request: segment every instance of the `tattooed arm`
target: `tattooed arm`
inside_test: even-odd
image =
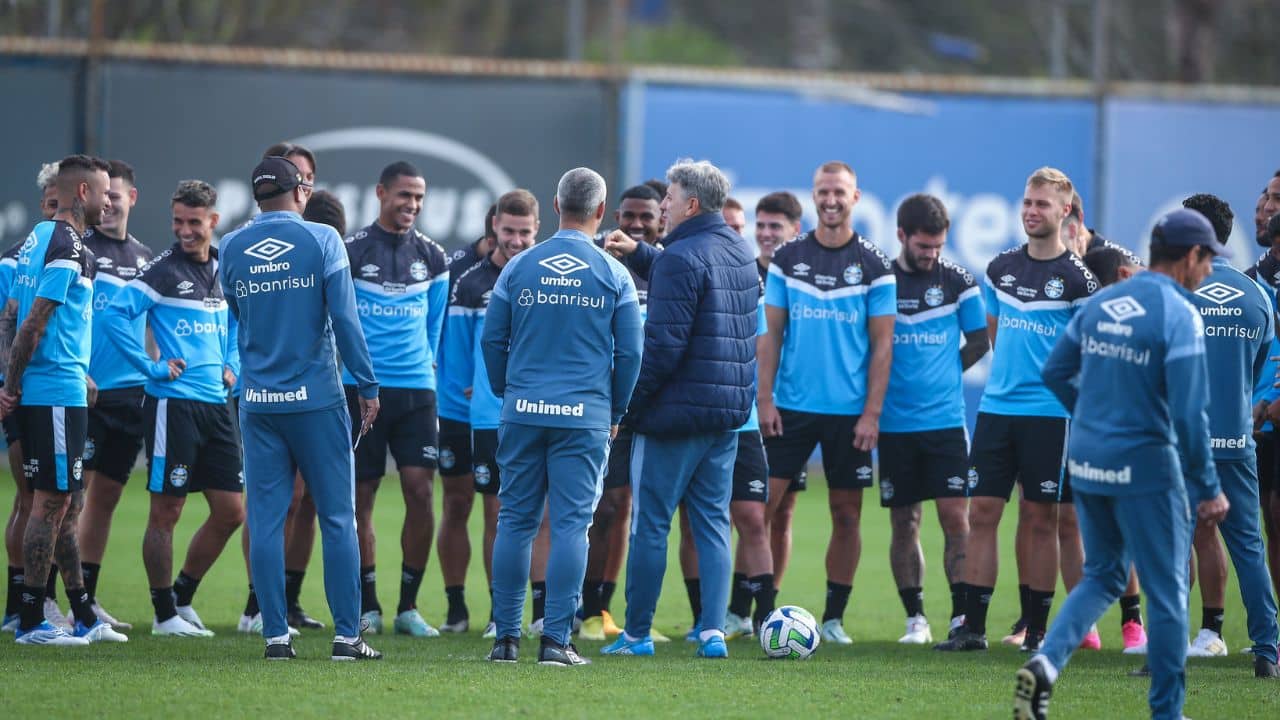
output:
[[[21,392],[23,375],[45,333],[49,321],[59,304],[47,298],[37,297],[16,336],[11,351],[4,389],[0,396],[0,416],[8,415],[16,406]]]
[[[0,311],[0,367],[7,368],[11,350],[17,330],[16,323],[17,305],[16,301],[10,299]]]

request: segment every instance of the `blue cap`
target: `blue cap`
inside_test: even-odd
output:
[[[1178,208],[1162,216],[1152,230],[1150,240],[1151,244],[1177,247],[1204,246],[1217,256],[1230,257],[1232,252],[1223,244],[1218,242],[1214,229],[1208,219],[1202,213],[1186,208]]]

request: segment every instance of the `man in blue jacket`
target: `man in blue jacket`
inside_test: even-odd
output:
[[[668,170],[669,189],[661,207],[667,219],[666,251],[657,255],[650,269],[644,360],[627,420],[636,433],[632,450],[633,524],[628,569],[626,627],[617,640],[603,649],[604,654],[653,655],[651,628],[666,563],[668,534],[678,504],[685,503],[698,552],[702,594],[698,656],[716,658],[728,657],[723,632],[731,574],[729,508],[738,429],[749,419],[754,391],[759,278],[750,248],[725,223],[721,211],[730,186],[722,171],[707,162],[680,161]]]
[[[1212,524],[1224,519],[1229,507],[1214,469],[1208,416],[1209,392],[1204,325],[1188,294],[1210,274],[1212,256],[1226,253],[1204,215],[1180,208],[1160,218],[1152,232],[1150,270],[1104,290],[1074,316],[1041,371],[1046,385],[1076,419],[1069,441],[1068,460],[1087,560],[1082,581],[1072,590],[1037,654],[1018,671],[1014,705],[1014,720],[1045,718],[1053,683],[1091,627],[1123,592],[1132,560],[1149,598],[1148,656],[1151,673],[1150,705],[1153,718],[1180,718],[1184,699],[1187,620],[1187,565],[1192,521],[1190,497],[1201,522]]]
[[[588,528],[601,492],[603,471],[610,443],[630,400],[640,366],[641,322],[635,288],[626,269],[591,241],[604,215],[605,187],[604,179],[587,167],[567,171],[558,184],[555,208],[560,217],[560,229],[553,237],[507,261],[490,295],[481,337],[483,359],[493,394],[503,399],[498,431],[497,461],[501,475],[498,524],[493,553],[493,600],[496,637],[489,661],[516,663],[532,542],[544,516],[544,506],[549,509],[551,551],[546,574],[546,611],[538,663],[569,667],[588,663],[568,641],[585,573]]]

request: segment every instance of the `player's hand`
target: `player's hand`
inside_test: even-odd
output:
[[[185,361],[180,358],[173,358],[166,361],[158,361],[152,364],[149,373],[150,377],[155,380],[166,381],[172,381],[180,377],[185,370],[186,366]]]
[[[20,397],[9,392],[8,388],[0,389],[0,418],[6,417],[12,413],[18,405]]]
[[[620,229],[615,229],[606,236],[604,243],[604,249],[616,258],[620,259],[635,252],[638,246],[638,242]]]
[[[778,410],[772,401],[758,401],[758,417],[760,429],[762,436],[766,438],[781,436],[783,431],[782,421]]]
[[[361,415],[361,422],[360,435],[363,436],[375,422],[380,409],[380,403],[379,398],[375,397],[371,399],[359,398],[359,404]]]
[[[610,426],[609,436],[611,441],[615,440],[617,436],[619,429],[619,425],[614,424]]]
[[[87,407],[95,407],[98,397],[98,388],[94,380],[90,376],[86,375],[87,397]]]
[[[238,378],[233,371],[228,367],[224,367],[223,379],[224,386],[229,389],[234,387]]]
[[[1273,422],[1280,423],[1280,399],[1279,399],[1266,406],[1264,414],[1265,415],[1264,420],[1268,419]]]
[[[863,413],[856,424],[854,430],[853,447],[861,451],[869,452],[875,448],[878,441],[879,427],[878,416],[867,413]]]
[[[472,397],[473,391],[473,387],[470,386],[463,389],[463,394],[469,401]]]
[[[1197,516],[1200,522],[1210,525],[1216,524],[1222,521],[1226,516],[1230,508],[1230,504],[1223,493],[1219,492],[1216,497],[1208,500],[1201,501],[1197,507]]]

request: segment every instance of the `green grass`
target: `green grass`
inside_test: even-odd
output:
[[[161,717],[222,718],[284,713],[291,717],[331,717],[341,713],[383,717],[441,716],[596,717],[764,717],[780,711],[789,716],[928,718],[1008,717],[1013,672],[1026,658],[1012,648],[996,647],[988,653],[953,656],[894,642],[903,630],[903,615],[887,563],[888,518],[868,493],[863,524],[864,552],[845,623],[856,643],[848,648],[825,646],[808,662],[766,661],[755,642],[731,641],[728,662],[695,661],[692,646],[679,641],[659,646],[657,658],[602,658],[596,642],[581,645],[595,665],[575,670],[544,668],[529,662],[530,642],[521,665],[496,667],[481,660],[489,647],[477,628],[465,636],[426,640],[381,636],[370,639],[386,656],[381,663],[353,665],[327,661],[330,631],[308,632],[297,642],[298,662],[269,664],[261,659],[262,639],[236,634],[235,623],[243,606],[246,580],[238,536],[202,583],[194,605],[218,636],[209,640],[169,640],[149,637],[150,605],[139,552],[148,503],[143,482],[135,476],[116,515],[99,595],[108,610],[136,624],[129,643],[72,650],[21,647],[0,640],[0,703],[6,717]],[[1235,652],[1248,640],[1234,579],[1229,589],[1225,637],[1233,652],[1229,658],[1190,661],[1186,713],[1193,717],[1280,718],[1280,686],[1253,679],[1250,656]],[[1118,610],[1113,608],[1101,624],[1105,650],[1079,653],[1060,680],[1052,707],[1054,717],[1138,717],[1146,715],[1147,681],[1124,676],[1138,661],[1120,654]],[[801,496],[796,515],[794,557],[779,600],[821,613],[824,590],[823,558],[829,525],[821,477]],[[403,507],[393,478],[387,478],[378,515],[382,602],[394,608]],[[950,601],[940,564],[942,540],[931,508],[926,508],[923,538],[927,558],[926,605],[937,635],[944,633]],[[657,616],[657,627],[674,638],[682,637],[691,617],[673,551]],[[1017,601],[1010,516],[1003,529],[1003,571],[990,615],[995,636],[1015,618]],[[467,588],[472,618],[483,618],[489,608],[478,548],[479,507],[473,516],[475,555]],[[438,566],[433,556],[419,604],[432,624],[443,621],[444,597]],[[318,551],[304,590],[303,605],[327,621]],[[179,530],[176,567],[206,508],[193,497]],[[621,587],[612,608],[620,617],[625,605]],[[1193,601],[1193,619],[1199,618],[1199,601]],[[13,487],[6,473],[0,487]]]

